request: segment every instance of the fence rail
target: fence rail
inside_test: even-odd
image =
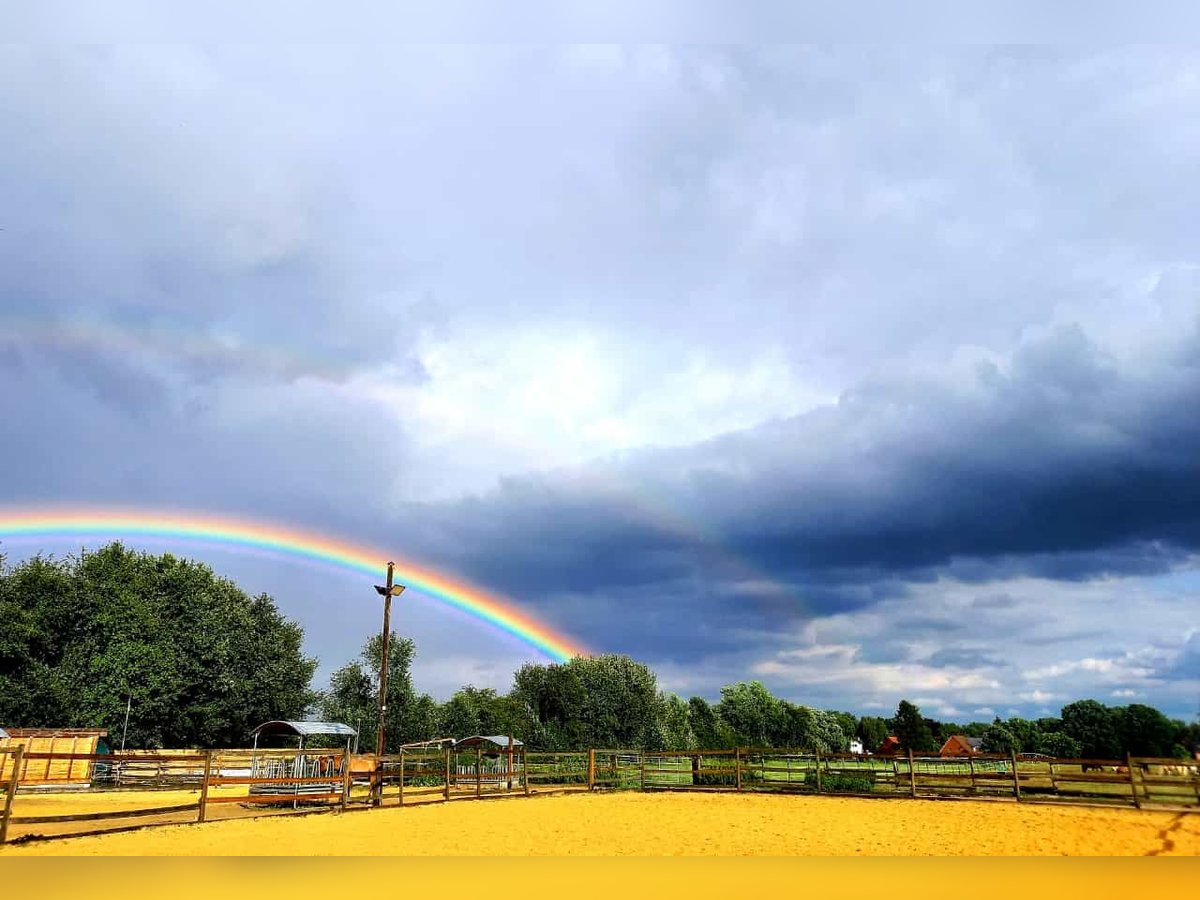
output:
[[[715,791],[923,798],[1010,798],[1022,802],[1081,802],[1200,809],[1200,761],[1128,757],[1124,760],[1024,758],[991,754],[949,758],[902,755],[887,757],[760,748],[670,751],[601,749],[573,752],[534,752],[517,746],[493,751],[413,750],[369,759],[368,769],[357,768],[350,753],[327,750],[228,750],[114,754],[26,753],[19,747],[0,748],[0,842],[98,832],[73,830],[77,823],[100,824],[100,831],[122,828],[313,810],[345,810],[353,806],[387,806],[569,791]],[[67,773],[56,785],[60,791],[72,786],[83,807],[68,814],[54,814],[46,773]],[[145,803],[145,793],[126,793],[132,787],[197,794],[186,803]],[[89,776],[80,791],[79,774],[85,765]]]

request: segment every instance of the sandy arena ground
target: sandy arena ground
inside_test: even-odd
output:
[[[229,821],[3,846],[0,857],[32,855],[428,855],[739,856],[1200,855],[1200,814],[968,801],[953,802],[722,794],[655,794],[621,793],[428,804],[409,808]]]

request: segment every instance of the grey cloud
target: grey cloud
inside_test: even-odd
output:
[[[386,50],[303,48],[266,55],[239,50],[4,51],[0,56],[0,195],[0,329],[38,325],[53,335],[81,322],[141,336],[139,346],[0,340],[0,468],[11,474],[3,498],[207,506],[361,537],[474,578],[597,647],[628,650],[676,668],[711,659],[714,672],[739,673],[781,647],[801,622],[887,609],[897,637],[947,640],[936,666],[968,665],[974,639],[945,614],[895,613],[896,605],[947,578],[975,585],[975,614],[990,618],[1016,611],[987,585],[1026,576],[1077,585],[1107,574],[1151,576],[1185,564],[1199,548],[1200,371],[1194,247],[1196,96],[1186,88],[1194,54],[1164,49],[1086,55],[1030,49],[917,54],[870,49]],[[416,462],[420,423],[401,402],[354,390],[354,378],[392,364],[391,381],[412,386],[431,379],[412,349],[418,338],[561,329],[617,335],[632,374],[614,409],[655,391],[694,354],[740,366],[778,348],[801,382],[839,401],[685,447],[643,447],[572,470],[507,471],[482,440],[471,463],[494,488],[448,502],[418,503],[421,482],[449,476]],[[1115,625],[1056,630],[1058,644],[1081,647]],[[886,645],[864,650],[866,660],[903,660],[903,650]],[[835,706],[856,703],[826,685],[813,691]]]

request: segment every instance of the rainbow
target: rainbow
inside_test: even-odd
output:
[[[511,601],[501,599],[481,589],[365,545],[353,544],[328,536],[263,522],[194,513],[167,513],[128,509],[17,509],[0,507],[0,538],[104,537],[108,538],[149,537],[253,549],[277,555],[295,557],[381,580],[388,560],[395,562],[396,581],[410,589],[469,615],[516,638],[559,663],[588,653],[579,645],[520,611]]]

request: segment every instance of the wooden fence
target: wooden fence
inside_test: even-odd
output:
[[[369,771],[355,772],[350,753],[334,750],[228,750],[98,755],[26,753],[19,748],[0,748],[4,772],[0,841],[97,833],[145,826],[253,816],[576,791],[724,791],[918,798],[1008,798],[1023,802],[1081,802],[1200,809],[1200,761],[1167,759],[1083,760],[1031,759],[989,754],[958,758],[880,757],[757,748],[649,752],[599,748],[580,752],[526,752],[521,746],[494,751],[410,750],[380,758]],[[186,803],[153,803],[146,800],[155,790],[190,793]],[[54,813],[49,802],[68,788],[76,809],[70,814]],[[46,772],[64,772],[57,796],[46,789]],[[88,770],[91,780],[79,790],[76,772]]]

